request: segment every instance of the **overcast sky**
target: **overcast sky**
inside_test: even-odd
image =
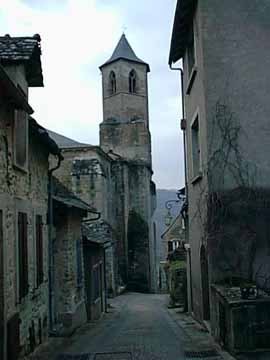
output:
[[[181,114],[179,72],[169,70],[168,59],[170,40],[176,0],[32,0],[0,0],[0,28],[2,36],[8,33],[12,36],[31,36],[38,32],[41,36],[42,62],[45,88],[31,89],[29,101],[35,111],[34,116],[41,125],[78,141],[97,145],[99,141],[99,124],[102,120],[102,102],[101,79],[99,68],[111,55],[124,29],[127,38],[137,56],[150,64],[151,72],[149,76],[149,104],[152,144],[154,179],[158,188],[179,188],[184,185],[183,166],[182,135],[179,125]]]

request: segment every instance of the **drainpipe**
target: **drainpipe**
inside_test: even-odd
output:
[[[49,169],[48,174],[49,179],[48,184],[48,257],[49,261],[48,274],[49,301],[49,332],[51,335],[55,334],[54,327],[54,317],[55,313],[54,304],[54,276],[53,243],[52,235],[53,221],[53,185],[52,176],[53,172],[59,168],[64,157],[59,152],[58,157],[57,165],[53,168]]]
[[[180,71],[180,79],[181,93],[182,111],[181,128],[183,132],[184,157],[184,161],[185,181],[185,190],[186,200],[185,200],[188,206],[188,190],[187,169],[187,158],[186,137],[186,125],[185,112],[184,91],[184,73],[182,68],[181,67],[177,68],[173,68],[171,64],[170,65],[170,69],[174,71]],[[191,262],[191,251],[189,247],[188,251],[189,261],[190,263],[189,270],[190,283],[191,309],[193,306],[192,281]],[[189,238],[189,237],[188,216],[186,221],[185,222],[186,240],[190,239]]]
[[[185,112],[184,93],[184,76],[183,69],[179,67],[180,68],[173,68],[171,64],[169,68],[173,71],[180,71],[180,77],[181,95],[182,111],[181,128],[183,131],[183,135],[184,155],[184,166],[185,176],[186,200],[188,203],[188,191],[187,172],[187,165],[186,156],[187,152],[186,145],[186,125]]]

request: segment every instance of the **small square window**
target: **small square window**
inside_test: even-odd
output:
[[[199,132],[199,116],[197,115],[191,126],[191,132],[192,152],[192,163],[193,177],[200,175],[201,165],[200,147]]]
[[[28,166],[28,114],[24,111],[19,110],[15,110],[14,123],[14,129],[13,140],[14,148],[13,146],[14,156],[14,165],[27,172]]]

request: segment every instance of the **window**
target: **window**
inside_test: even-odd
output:
[[[173,250],[173,244],[170,240],[168,243],[168,252],[174,251]]]
[[[15,110],[14,125],[14,134],[13,138],[14,144],[14,164],[21,169],[26,170],[27,170],[28,164],[28,116],[26,112],[19,110]]]
[[[132,70],[129,75],[129,92],[132,93],[136,93],[136,72],[133,70]]]
[[[20,300],[26,296],[28,292],[28,257],[27,238],[28,240],[27,231],[27,214],[19,211],[18,216],[18,258],[19,268],[18,266],[19,272],[19,300]]]
[[[82,259],[82,254],[81,247],[82,245],[80,237],[76,242],[76,247],[77,265],[77,286],[80,287],[82,286],[83,282],[83,276]]]
[[[188,71],[190,76],[191,74],[195,64],[195,50],[194,37],[194,33],[193,26],[191,26],[188,37],[187,53]]]
[[[199,131],[199,116],[197,115],[194,120],[191,127],[191,134],[192,140],[191,138],[192,144],[192,161],[193,177],[195,177],[199,175],[200,173],[201,164],[200,163],[200,150]]]
[[[112,94],[116,93],[116,76],[114,72],[112,70],[110,74],[109,84],[110,94]]]
[[[42,284],[44,279],[43,264],[43,227],[42,216],[38,215],[36,217],[36,275],[37,287]]]

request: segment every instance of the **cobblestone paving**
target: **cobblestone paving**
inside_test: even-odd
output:
[[[170,317],[167,311],[166,304],[166,296],[162,295],[140,294],[136,294],[132,293],[121,296],[114,301],[115,309],[117,313],[111,320],[105,320],[98,326],[94,332],[90,332],[78,333],[70,346],[65,349],[65,353],[72,354],[89,354],[91,360],[115,360],[181,360],[185,359],[181,343],[181,330]],[[95,353],[128,352],[132,354],[132,358],[128,358],[114,357],[107,354],[107,357],[96,357]]]

